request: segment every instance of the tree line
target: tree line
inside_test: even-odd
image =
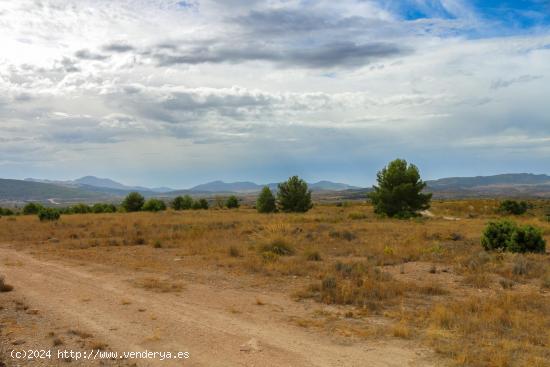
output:
[[[423,194],[422,191],[426,185],[421,179],[417,167],[397,158],[377,174],[378,184],[369,195],[377,213],[391,217],[405,218],[417,215],[418,210],[428,209],[431,194]],[[311,191],[305,181],[297,176],[292,176],[286,181],[279,184],[276,196],[268,186],[263,187],[256,201],[256,208],[259,213],[287,212],[305,213],[313,207]],[[60,214],[111,213],[119,211],[118,207],[113,204],[96,204],[92,205],[80,204],[66,208],[50,209],[36,203],[28,203],[23,209],[23,214],[33,214],[48,213],[48,215],[43,215],[44,219],[56,219],[57,215],[53,214],[53,210]],[[122,211],[131,212],[144,211],[157,212],[166,210],[167,206],[164,201],[156,198],[145,199],[139,192],[131,192],[123,200],[120,207]],[[203,210],[209,208],[209,203],[205,198],[195,199],[188,195],[175,197],[169,204],[173,210]],[[225,202],[218,202],[218,207],[236,208],[240,206],[239,200],[235,195],[231,195]],[[0,215],[12,215],[13,211],[5,210]]]

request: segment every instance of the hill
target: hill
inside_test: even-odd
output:
[[[8,179],[0,179],[0,201],[12,201],[16,202],[29,201],[45,201],[49,199],[55,199],[59,201],[80,201],[103,200],[109,197],[110,195],[92,192],[76,188],[63,186],[54,184]]]
[[[258,184],[251,182],[236,182],[228,183],[221,181],[215,181],[196,186],[190,189],[192,191],[225,193],[248,193],[259,192],[264,186],[268,186],[271,190],[276,191],[279,183]],[[309,183],[309,188],[313,191],[341,191],[358,188],[346,184],[327,181],[321,181],[314,183]]]
[[[521,196],[544,197],[550,197],[550,176],[543,174],[539,175],[523,173],[517,174],[505,174],[490,176],[464,177],[457,177],[445,178],[437,180],[427,181],[427,191],[433,192],[436,196],[445,197],[463,197],[486,196],[490,197],[503,196],[521,197]]]
[[[86,191],[110,193],[116,195],[126,194],[133,191],[137,191],[146,195],[150,195],[156,193],[161,193],[173,191],[173,189],[166,187],[150,188],[139,186],[128,186],[108,178],[100,178],[93,176],[86,176],[73,180],[60,181],[58,180],[50,180],[30,178],[26,178],[25,181],[53,184],[67,187],[80,188],[85,189]]]
[[[252,182],[238,182],[226,183],[220,180],[211,182],[195,186],[190,189],[190,191],[209,192],[255,192],[261,190],[262,186]]]
[[[88,202],[106,200],[119,200],[131,191],[137,191],[147,197],[156,196],[167,198],[188,194],[194,197],[233,193],[252,197],[258,193],[264,185],[257,184],[249,181],[227,183],[219,180],[195,186],[191,189],[177,190],[172,190],[168,188],[150,188],[138,186],[128,186],[107,178],[99,178],[92,176],[88,176],[70,181],[52,181],[32,179],[20,180],[14,180],[4,179],[0,180],[0,201],[46,201],[51,198],[59,202]],[[475,197],[550,197],[550,176],[522,173],[517,174],[505,174],[490,176],[464,177],[453,177],[427,181],[427,192],[433,192],[435,197],[446,198]],[[315,197],[333,200],[337,198],[347,200],[364,199],[370,188],[360,188],[341,183],[337,183],[329,181],[320,181],[309,185],[310,189],[315,193]],[[266,185],[276,192],[278,183],[270,183]]]
[[[461,177],[444,178],[427,182],[432,189],[464,189],[487,186],[506,186],[529,185],[550,185],[550,176],[543,174],[539,175],[523,173],[517,174],[503,174],[491,176]]]

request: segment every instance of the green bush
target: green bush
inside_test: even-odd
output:
[[[179,196],[175,197],[171,203],[171,205],[172,209],[177,210],[188,210],[192,208],[193,204],[193,199],[188,195],[184,195],[186,196]]]
[[[232,195],[227,199],[226,204],[227,208],[231,209],[233,208],[237,208],[240,206],[238,198],[234,195]]]
[[[38,216],[41,222],[42,221],[55,221],[59,219],[60,215],[59,211],[53,208],[43,208],[38,212]]]
[[[280,209],[284,212],[306,212],[312,208],[311,193],[308,189],[308,184],[297,176],[292,176],[285,182],[278,184],[278,201]]]
[[[143,204],[142,210],[146,211],[155,212],[163,211],[167,208],[165,203],[161,200],[153,198],[147,200],[144,205]]]
[[[373,186],[373,191],[368,195],[374,206],[375,212],[389,217],[404,218],[408,218],[416,216],[418,211],[429,209],[432,194],[423,194],[426,184],[421,180],[418,168],[412,164],[408,164],[406,160],[396,159],[388,164],[388,166],[379,171],[377,175],[378,186]]]
[[[14,211],[8,208],[1,208],[0,206],[0,216],[11,216],[15,214]]]
[[[31,203],[26,204],[23,209],[23,214],[26,215],[33,215],[38,214],[40,210],[44,208],[41,204],[31,202]]]
[[[84,214],[92,212],[92,208],[90,206],[81,203],[71,207],[71,212],[75,214]]]
[[[530,252],[545,253],[546,244],[542,236],[542,232],[538,229],[530,225],[520,226],[513,222],[505,220],[494,222],[490,222],[487,226],[482,236],[481,243],[485,250],[498,250],[523,253]]]
[[[512,252],[518,252],[522,253],[529,252],[540,253],[544,253],[546,249],[546,244],[543,238],[541,230],[529,225],[519,226],[513,234],[508,245],[509,250]]]
[[[130,192],[132,193],[128,194],[122,203],[122,207],[128,212],[133,212],[140,211],[142,208],[145,202],[144,198],[140,193],[136,192]]]
[[[117,208],[114,204],[100,203],[96,203],[91,207],[91,211],[96,214],[103,213],[113,213],[117,212]]]
[[[518,202],[519,201],[509,200],[505,200],[500,203],[499,207],[499,211],[505,214],[516,215],[521,215],[525,213],[529,207],[528,203],[524,201]]]
[[[488,251],[497,249],[506,250],[507,245],[514,232],[517,227],[515,223],[505,220],[500,221],[488,223],[483,234],[481,241],[483,248]]]
[[[256,208],[259,213],[271,213],[276,211],[276,200],[272,192],[267,185],[265,186],[258,197],[256,203]]]
[[[194,201],[193,204],[192,209],[195,210],[201,210],[201,209],[205,210],[209,208],[208,202],[206,199],[202,198],[201,199]]]

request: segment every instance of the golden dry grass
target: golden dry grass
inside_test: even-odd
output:
[[[251,209],[148,213],[67,215],[58,222],[41,222],[34,216],[21,216],[11,220],[0,218],[0,242],[33,251],[36,255],[117,269],[142,270],[148,274],[134,281],[135,285],[154,291],[170,292],[183,290],[181,283],[169,279],[181,279],[184,273],[193,272],[196,279],[218,273],[226,281],[288,292],[304,302],[335,305],[338,314],[315,315],[307,319],[289,320],[301,326],[330,330],[339,335],[359,337],[396,337],[424,343],[434,348],[452,364],[467,366],[544,366],[550,359],[550,259],[548,254],[522,255],[484,252],[480,245],[481,232],[488,221],[499,217],[497,200],[435,201],[431,210],[436,218],[421,218],[403,221],[377,218],[367,204],[319,205],[306,214],[259,214]],[[539,201],[530,213],[512,220],[542,228],[545,239],[550,243],[550,224],[542,215],[550,203]],[[368,323],[373,314],[388,320],[384,327],[374,327]],[[461,220],[447,220],[442,217],[457,217]]]

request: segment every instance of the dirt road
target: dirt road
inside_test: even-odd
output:
[[[146,366],[321,366],[430,366],[425,356],[430,353],[413,348],[405,342],[360,342],[342,343],[328,336],[293,325],[289,321],[289,317],[309,314],[308,305],[294,302],[287,295],[272,293],[264,294],[256,290],[235,289],[208,284],[195,284],[187,282],[179,293],[159,293],[134,286],[136,274],[130,274],[114,269],[107,271],[95,268],[41,260],[5,247],[0,247],[0,271],[15,288],[14,294],[56,324],[74,328],[90,334],[107,344],[114,351],[153,351],[188,352],[191,358],[184,360],[134,360],[135,364]],[[257,303],[258,296],[262,301],[263,305]]]

